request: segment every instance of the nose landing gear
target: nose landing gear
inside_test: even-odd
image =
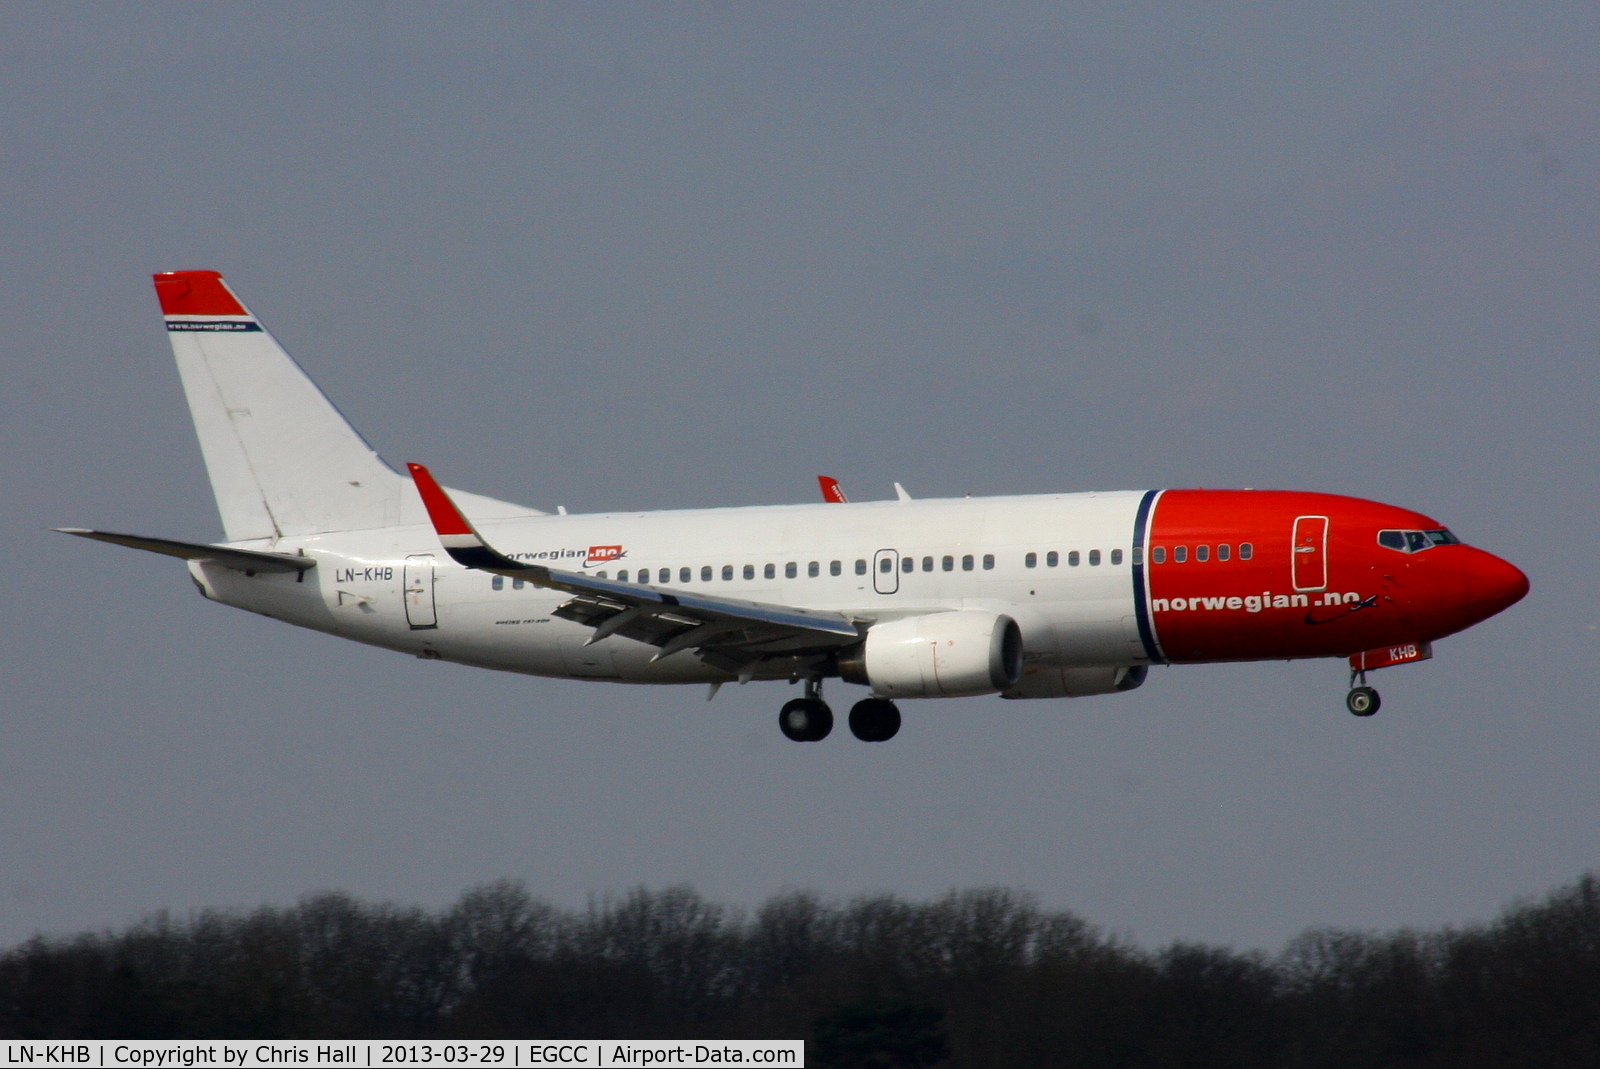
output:
[[[1351,687],[1346,698],[1346,705],[1349,712],[1358,717],[1369,717],[1375,714],[1381,706],[1381,700],[1377,691],[1366,684],[1365,671],[1351,671]],[[1358,678],[1361,685],[1356,685]]]

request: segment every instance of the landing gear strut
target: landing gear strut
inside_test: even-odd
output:
[[[1346,698],[1346,705],[1349,712],[1358,717],[1369,717],[1375,714],[1381,706],[1380,696],[1375,689],[1366,684],[1365,671],[1351,671],[1351,687]],[[1356,685],[1359,677],[1360,685]]]
[[[805,697],[794,699],[784,704],[779,715],[780,730],[790,740],[800,742],[817,742],[825,738],[832,730],[834,719],[831,709],[821,698],[820,680],[810,677],[805,684]]]

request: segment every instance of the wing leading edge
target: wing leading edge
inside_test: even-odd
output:
[[[639,584],[625,583],[515,560],[494,549],[484,540],[425,466],[413,463],[407,465],[446,553],[465,567],[520,579],[574,596],[554,611],[557,616],[594,628],[589,645],[616,634],[658,647],[655,660],[692,648],[708,663],[747,680],[762,660],[825,655],[860,641],[863,630],[843,614],[706,595]]]

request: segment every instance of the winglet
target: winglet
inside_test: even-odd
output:
[[[486,568],[500,566],[510,563],[486,543],[425,466],[408,462],[408,467],[434,527],[445,550],[457,562],[468,568]]]
[[[831,503],[848,503],[848,499],[836,478],[819,474],[817,478],[824,501]]]

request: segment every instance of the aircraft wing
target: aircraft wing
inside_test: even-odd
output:
[[[184,559],[216,564],[243,572],[303,572],[315,567],[315,560],[309,557],[280,553],[242,549],[77,528],[57,528],[59,532]]]
[[[767,657],[825,653],[858,642],[863,632],[843,614],[714,596],[647,585],[626,583],[514,560],[490,547],[422,464],[407,464],[444,548],[454,560],[466,567],[516,578],[573,595],[554,615],[595,628],[590,644],[615,633],[660,647],[656,660],[686,649],[697,649],[706,662],[737,673]]]

